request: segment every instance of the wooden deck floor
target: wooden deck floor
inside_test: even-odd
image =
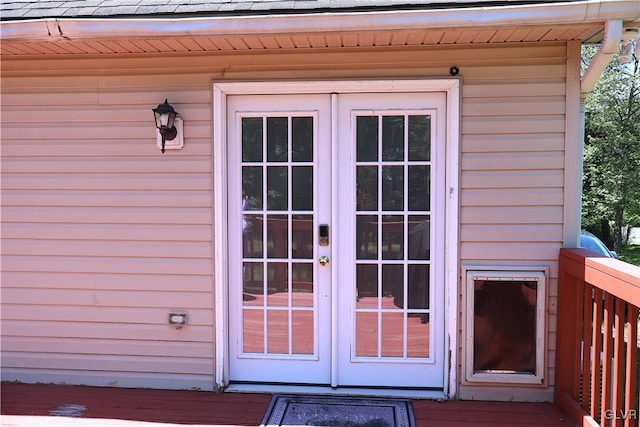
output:
[[[107,388],[55,385],[3,383],[0,390],[1,416],[0,425],[4,427],[128,427],[219,426],[258,426],[271,400],[272,395],[229,393],[216,394],[210,392]],[[512,403],[469,401],[440,402],[425,400],[414,400],[413,404],[417,427],[438,426],[502,426],[549,427],[574,425],[557,406],[547,403]]]

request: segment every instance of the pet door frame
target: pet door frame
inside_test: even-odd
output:
[[[483,384],[520,384],[545,386],[546,348],[546,298],[549,273],[549,267],[525,266],[463,266],[463,272],[466,321],[465,346],[465,378],[467,383]],[[474,354],[475,286],[475,280],[486,280],[504,282],[514,282],[533,281],[537,282],[536,295],[535,322],[535,367],[533,373],[496,371],[497,372],[474,372]]]

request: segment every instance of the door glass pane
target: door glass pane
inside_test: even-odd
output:
[[[269,262],[267,265],[267,274],[268,278],[267,283],[267,306],[289,306],[289,291],[288,268],[288,264],[284,262]]]
[[[358,308],[378,308],[378,272],[377,265],[373,264],[360,264],[356,266],[356,274],[357,290],[356,299]]]
[[[413,165],[408,167],[408,173],[409,181],[408,185],[409,201],[409,205],[408,209],[412,211],[428,211],[430,208],[430,170],[429,166],[415,166]]]
[[[430,159],[431,117],[428,115],[410,115],[408,118],[408,129],[409,161],[429,161]]]
[[[404,209],[404,166],[382,166],[382,190],[383,210],[388,211],[396,211]]]
[[[404,357],[404,344],[403,339],[405,335],[404,324],[404,314],[401,310],[394,312],[383,312],[382,314],[381,353],[382,357]]]
[[[387,308],[402,308],[406,307],[404,299],[404,288],[405,276],[404,272],[406,268],[404,264],[382,264],[382,287],[383,295],[385,298],[383,306]]]
[[[407,320],[407,358],[428,358],[430,354],[429,352],[430,346],[430,315],[426,313],[422,313],[418,314],[410,314]]]
[[[285,166],[269,166],[267,169],[267,210],[287,210],[288,204],[288,172],[289,168]]]
[[[356,184],[357,192],[357,211],[370,211],[378,209],[378,166],[357,166],[357,180]]]
[[[356,342],[356,357],[378,357],[378,332],[379,328],[378,321],[378,312],[362,311],[358,311],[356,314],[356,334],[358,338]]]
[[[261,210],[263,207],[263,168],[254,166],[244,166],[242,169],[242,192],[243,203],[242,210]]]
[[[382,121],[383,130],[382,145],[382,161],[404,161],[404,116],[385,116]]]
[[[356,219],[355,253],[356,257],[356,306],[355,357],[378,358],[428,358],[430,345],[429,337],[430,325],[428,320],[432,309],[430,302],[430,272],[431,256],[430,247],[431,225],[430,216],[431,178],[431,139],[430,118],[427,114],[405,113],[390,114],[385,115],[358,117],[356,131],[357,153],[356,166]]]
[[[263,215],[257,215],[243,214],[243,257],[248,258],[261,258],[263,255]]]
[[[404,253],[404,244],[405,226],[404,217],[400,215],[383,215],[382,234],[382,259],[403,259]]]
[[[428,216],[409,215],[408,251],[408,259],[413,260],[430,260],[430,221]]]
[[[356,120],[357,132],[356,140],[357,148],[357,161],[359,162],[376,161],[378,157],[378,124],[379,118],[376,116],[366,117],[368,116],[358,116]]]
[[[267,310],[267,322],[268,326],[267,331],[267,352],[270,354],[289,354],[289,330],[289,310]]]
[[[288,159],[288,119],[285,117],[269,117],[267,120],[267,161],[272,162],[286,162]]]
[[[292,313],[292,353],[300,355],[310,355],[314,354],[314,336],[312,328],[314,321],[314,312],[311,310],[294,310]]]
[[[264,310],[258,309],[243,309],[243,353],[264,353]]]
[[[429,308],[429,289],[430,285],[429,272],[429,265],[423,264],[410,264],[408,267],[408,281],[407,285],[408,293],[408,297],[407,301],[409,309],[425,309]]]
[[[358,215],[356,218],[356,258],[361,260],[368,259],[377,259],[378,249],[378,217],[374,215]]]
[[[313,210],[313,192],[308,191],[313,188],[313,166],[294,166],[292,169],[292,209],[300,211],[309,211]]]
[[[292,117],[292,162],[313,162],[313,117]]]
[[[263,117],[253,117],[251,118],[242,118],[242,162],[261,162],[263,159]]]
[[[264,295],[263,264],[256,262],[243,262],[243,306],[264,306]]]
[[[292,248],[292,258],[299,259],[313,259],[314,240],[313,231],[314,230],[313,215],[293,215],[291,227],[292,235],[292,240],[291,244]]]
[[[315,311],[317,304],[315,278],[315,240],[316,220],[314,210],[315,175],[314,164],[314,117],[294,115],[265,116],[242,118],[242,225],[243,231],[242,254],[243,260],[242,325],[243,353],[267,355],[317,356],[315,345],[317,332]]]
[[[291,302],[293,307],[313,307],[314,303],[314,280],[313,263],[292,263],[292,300]]]
[[[267,215],[267,258],[285,258],[288,256],[289,236],[289,228],[287,215]]]

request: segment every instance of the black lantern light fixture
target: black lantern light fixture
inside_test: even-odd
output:
[[[161,153],[165,153],[165,141],[172,141],[177,135],[177,130],[174,124],[177,114],[173,107],[168,102],[166,98],[164,103],[153,109],[157,129],[158,129],[162,139]]]

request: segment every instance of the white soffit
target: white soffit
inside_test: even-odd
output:
[[[164,38],[155,37],[113,38],[42,41],[28,41],[6,40],[0,46],[1,55],[91,54],[119,54],[215,52],[346,48],[483,44],[488,43],[529,42],[579,40],[587,40],[599,37],[602,32],[603,24],[584,24],[577,26],[542,26],[472,29],[462,29],[414,30],[300,34],[280,34],[237,36],[218,35],[214,36],[176,36]]]

